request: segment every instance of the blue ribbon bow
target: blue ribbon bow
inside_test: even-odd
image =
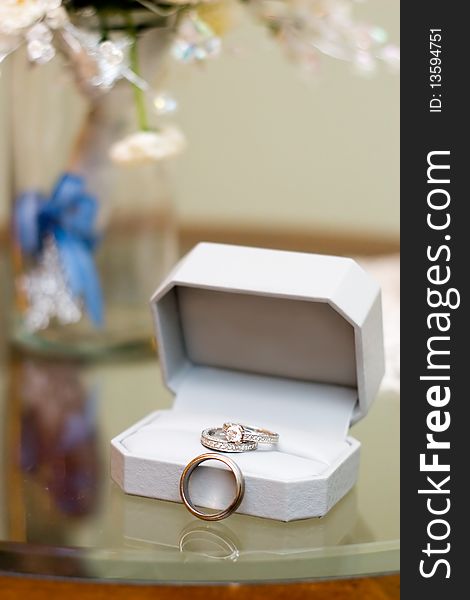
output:
[[[97,327],[103,324],[103,303],[99,276],[93,259],[93,255],[99,240],[95,227],[95,223],[98,211],[98,201],[86,193],[84,177],[73,173],[64,173],[57,182],[50,197],[47,198],[38,191],[27,191],[21,194],[15,203],[14,224],[16,237],[23,252],[34,257],[40,256],[46,238],[52,237],[55,242],[66,281],[72,295],[83,300],[88,316]]]

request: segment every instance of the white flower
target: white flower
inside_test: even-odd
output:
[[[179,24],[177,35],[172,48],[172,54],[175,59],[184,63],[189,63],[206,60],[206,59],[215,57],[221,52],[221,40],[207,23],[198,17],[197,13],[189,13]]]
[[[30,27],[46,16],[49,11],[55,10],[61,6],[61,0],[0,0],[0,33],[8,35],[15,35]]]
[[[63,26],[67,19],[67,13],[61,6],[63,0],[0,0],[0,62],[10,53],[26,41],[28,57],[33,62],[42,64],[51,60],[55,55],[55,50],[53,44],[53,30]]]
[[[69,20],[67,12],[61,5],[47,11],[46,17],[46,21],[48,25],[51,29],[58,29],[62,28],[68,24]]]
[[[174,157],[182,152],[186,146],[186,140],[183,133],[175,126],[171,126],[164,127],[157,132],[140,131],[132,134],[119,141],[112,146],[110,150],[110,159],[117,164],[130,166],[140,164],[158,161]]]

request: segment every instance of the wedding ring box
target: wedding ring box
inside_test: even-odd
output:
[[[172,409],[156,411],[111,440],[111,470],[113,479],[129,494],[180,502],[179,479],[187,462],[208,450],[199,443],[201,430],[230,421],[267,428],[280,434],[279,445],[231,455],[245,475],[245,497],[236,512],[285,521],[325,515],[353,486],[358,476],[360,442],[348,435],[349,426],[365,416],[378,391],[384,370],[384,357],[380,290],[378,285],[353,259],[228,245],[201,243],[182,259],[151,298],[163,380],[175,396]],[[213,461],[195,470],[191,479],[191,498],[196,505],[219,509],[229,504],[234,494],[231,473]]]

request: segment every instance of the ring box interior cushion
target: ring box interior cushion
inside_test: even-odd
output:
[[[153,413],[112,440],[112,476],[127,493],[180,502],[178,485],[182,470],[191,459],[207,450],[199,443],[201,430],[229,421],[262,427],[280,433],[279,444],[234,456],[246,479],[246,493],[238,512],[285,521],[323,515],[355,484],[358,472],[360,443],[348,435],[350,424],[364,417],[378,390],[384,369],[380,288],[352,259],[327,256],[203,243],[190,252],[159,287],[151,300],[163,378],[175,397],[172,409]],[[191,481],[191,497],[198,505],[219,509],[230,503],[234,491],[230,473],[213,462],[194,471]]]

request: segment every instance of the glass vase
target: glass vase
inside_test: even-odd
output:
[[[177,241],[171,183],[171,160],[126,161],[125,137],[139,130],[151,128],[159,118],[140,89],[123,79],[114,81],[112,86],[91,85],[86,61],[59,54],[45,65],[30,65],[25,52],[17,51],[7,59],[10,84],[9,121],[11,125],[12,257],[15,296],[12,338],[20,346],[49,354],[86,357],[121,352],[139,352],[151,348],[152,332],[148,299],[177,256]],[[130,51],[136,72],[157,91],[163,74],[168,41],[164,29],[149,28],[139,35]]]

